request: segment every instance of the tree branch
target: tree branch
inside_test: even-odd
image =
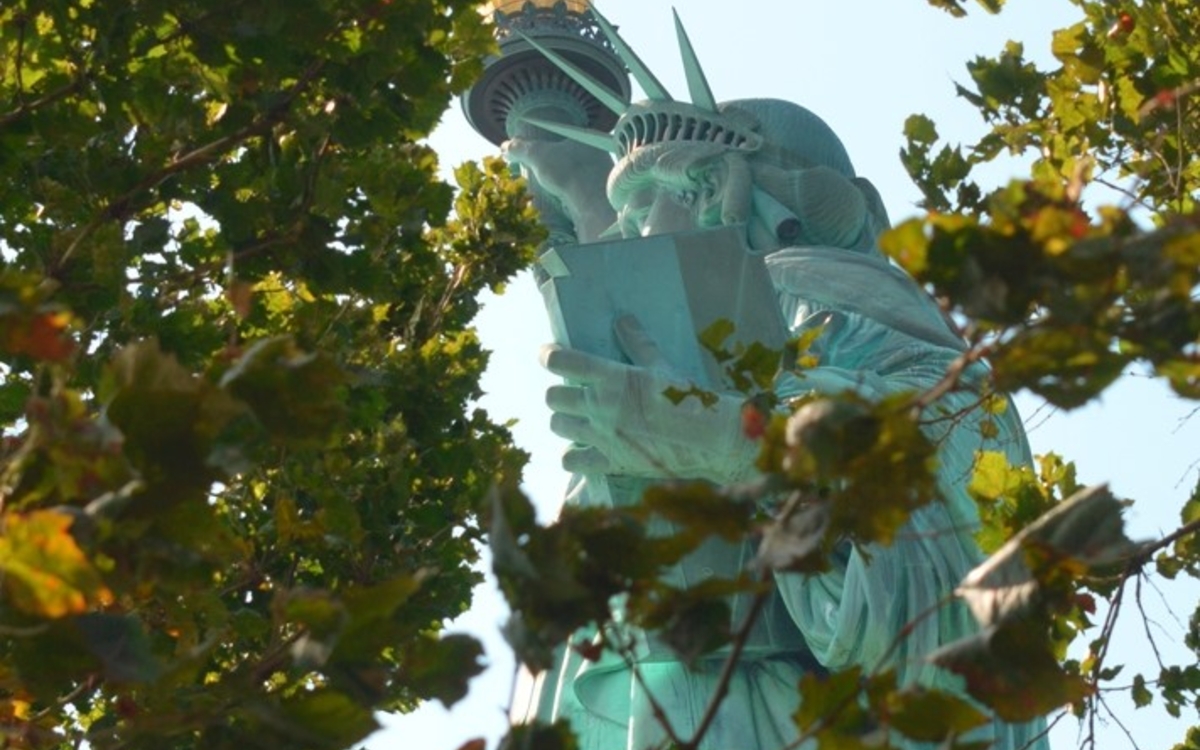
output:
[[[0,116],[0,127],[4,127],[40,108],[66,97],[82,88],[87,79],[86,75],[82,74],[72,81],[34,100],[22,103],[14,109]]]
[[[54,264],[51,273],[61,271],[82,243],[89,237],[106,221],[119,218],[127,213],[130,202],[140,194],[155,188],[175,174],[208,162],[248,139],[268,130],[282,119],[296,99],[308,86],[324,66],[324,60],[319,59],[312,62],[278,103],[253,122],[233,133],[198,147],[174,159],[158,171],[144,178],[132,188],[111,201],[89,221]]]
[[[1159,540],[1144,544],[1136,555],[1130,561],[1130,573],[1135,568],[1141,568],[1151,562],[1154,554],[1169,546],[1175,542],[1200,530],[1200,518],[1197,518]]]
[[[730,653],[723,664],[722,671],[704,714],[691,739],[680,746],[680,750],[698,750],[703,739],[716,718],[720,707],[728,693],[734,675],[752,630],[774,588],[770,587],[765,587],[757,593],[751,603],[750,610],[734,636]],[[760,583],[765,584],[770,582],[760,578]]]

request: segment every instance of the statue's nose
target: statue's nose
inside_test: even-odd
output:
[[[654,199],[641,230],[642,237],[691,230],[697,228],[691,209],[683,205],[670,193],[666,191],[659,191]]]

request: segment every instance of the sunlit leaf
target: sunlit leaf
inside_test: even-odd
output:
[[[25,514],[9,512],[2,517],[3,532],[0,536],[0,568],[4,593],[16,607],[32,615],[53,618],[82,613],[92,607],[112,600],[112,595],[99,574],[71,534],[72,516],[53,510],[40,510]]]
[[[971,571],[956,589],[956,593],[966,601],[976,619],[986,627],[1026,613],[1032,607],[1041,603],[1046,584],[1059,575],[1068,575],[1112,564],[1129,556],[1137,547],[1123,533],[1122,506],[1103,485],[1082,490],[1047,513],[1021,531],[983,563]]]

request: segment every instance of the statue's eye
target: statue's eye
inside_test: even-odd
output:
[[[676,201],[683,206],[689,208],[695,205],[698,195],[696,191],[692,190],[678,192],[675,197]]]

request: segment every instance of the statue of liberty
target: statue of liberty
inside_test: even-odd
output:
[[[780,378],[775,389],[783,399],[851,391],[868,400],[933,388],[967,347],[936,305],[907,275],[887,262],[875,245],[889,221],[877,190],[857,174],[839,138],[817,115],[794,103],[771,99],[716,101],[679,19],[675,18],[691,102],[675,100],[606,20],[591,10],[605,37],[649,98],[630,105],[600,77],[530,37],[527,42],[618,116],[612,129],[600,130],[543,118],[535,107],[520,114],[504,151],[527,175],[554,245],[611,246],[625,238],[718,237],[726,254],[761,256],[782,320],[793,337],[819,327],[812,350],[817,366]],[[923,657],[977,629],[969,611],[959,603],[944,604],[930,617],[917,617],[939,603],[983,558],[972,536],[979,519],[966,487],[978,451],[1002,451],[1013,465],[1030,463],[1029,451],[1016,409],[989,416],[976,407],[988,373],[975,363],[937,404],[958,420],[933,420],[921,428],[938,447],[938,500],[916,511],[892,545],[862,552],[845,544],[823,574],[776,573],[774,593],[752,631],[723,703],[701,746],[715,750],[774,750],[795,747],[798,682],[807,673],[850,668],[894,668],[902,685],[920,685],[963,693],[959,680]],[[726,485],[752,476],[757,446],[739,428],[744,395],[720,391],[710,406],[688,398],[676,405],[662,394],[670,386],[685,387],[696,379],[670,353],[700,346],[694,341],[657,341],[652,323],[618,310],[599,313],[620,349],[614,356],[583,351],[561,342],[543,351],[543,365],[565,380],[547,393],[553,432],[571,442],[562,463],[573,474],[566,503],[616,505],[635,503],[646,487],[665,480],[698,479]],[[528,719],[569,720],[584,750],[646,750],[666,740],[656,709],[686,738],[697,727],[719,679],[723,656],[686,666],[648,637],[632,665],[614,655],[590,663],[570,648],[537,680]],[[755,556],[754,541],[731,544],[716,540],[705,545],[671,571],[672,582],[683,587],[714,575],[734,578]],[[999,750],[1046,747],[1042,722],[1011,724],[996,720],[969,736]],[[998,431],[980,430],[984,418],[997,421]],[[906,625],[912,631],[891,648]]]

